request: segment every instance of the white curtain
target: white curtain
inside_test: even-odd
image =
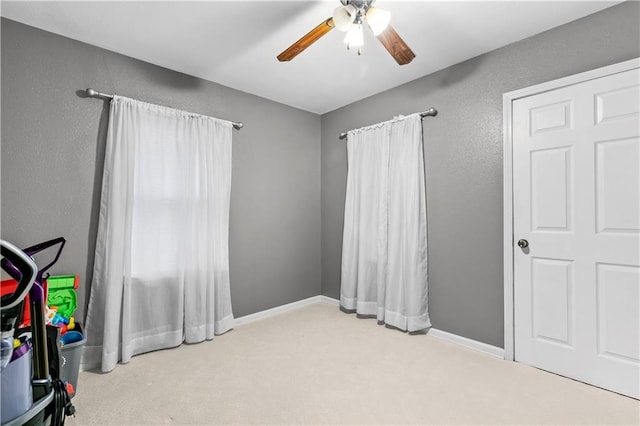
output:
[[[119,361],[127,362],[136,354],[210,339],[231,329],[234,323],[230,298],[228,236],[232,145],[232,123],[221,120],[116,96],[111,100],[94,271],[86,323],[87,344],[83,360],[84,365],[101,365],[103,373],[112,370]]]
[[[428,313],[427,288],[427,234],[425,180],[422,138],[422,121],[419,113],[347,133],[348,169],[343,240],[340,303],[344,309],[368,316],[376,316],[378,320],[401,330],[412,331],[424,330],[431,326]]]

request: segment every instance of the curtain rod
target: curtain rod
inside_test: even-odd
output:
[[[419,113],[422,118],[429,116],[433,117],[438,115],[438,111],[434,108],[432,107],[427,110],[423,112]],[[347,132],[343,132],[339,134],[339,139],[345,139],[347,136]]]
[[[91,88],[87,88],[85,92],[87,96],[91,97],[107,99],[113,99],[113,95],[102,93],[95,90]],[[232,122],[233,127],[238,130],[242,128],[243,128],[244,124],[241,122]]]

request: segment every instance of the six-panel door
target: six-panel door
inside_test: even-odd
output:
[[[514,240],[526,239],[529,245],[523,249],[514,244],[514,296],[515,360],[634,397],[639,398],[640,298],[640,102],[639,73],[636,69],[592,80],[517,100],[513,104],[513,184]]]

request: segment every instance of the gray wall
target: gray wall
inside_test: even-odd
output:
[[[459,64],[326,114],[322,118],[322,287],[324,295],[339,298],[341,245],[347,165],[345,142],[338,139],[339,132],[390,119],[395,115],[422,111],[433,105],[439,112],[438,117],[423,119],[427,189],[429,248],[429,301],[432,323],[435,328],[497,346],[503,347],[502,177],[502,93],[640,56],[639,39],[638,2],[627,2]]]
[[[237,317],[321,293],[339,298],[341,241],[346,173],[346,148],[337,137],[340,132],[432,107],[439,109],[438,117],[425,119],[425,155],[429,230],[430,306],[433,327],[498,346],[503,346],[502,233],[502,93],[639,56],[638,3],[629,2],[489,53],[332,112],[319,116],[2,19],[2,80],[1,215],[2,237],[24,246],[62,235],[69,240],[62,258],[52,272],[56,274],[76,273],[81,276],[80,305],[82,310],[92,266],[108,109],[104,101],[81,98],[76,92],[87,87],[227,119],[245,121],[245,129],[235,132],[230,233],[232,302]]]
[[[230,231],[231,286],[234,315],[240,316],[319,294],[321,290],[320,145],[320,117],[232,89],[3,19],[1,26],[2,137],[1,156],[1,237],[22,247],[63,235],[68,241],[61,260],[52,270],[52,274],[78,274],[81,278],[78,318],[82,316],[92,270],[108,111],[107,103],[97,99],[84,99],[75,92],[88,87],[203,114],[244,122],[245,127],[233,134],[233,168]]]

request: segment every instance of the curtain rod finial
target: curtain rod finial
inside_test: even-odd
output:
[[[421,114],[421,115],[426,116],[437,116],[438,112],[437,111],[434,107],[432,107],[428,109],[428,110]]]

